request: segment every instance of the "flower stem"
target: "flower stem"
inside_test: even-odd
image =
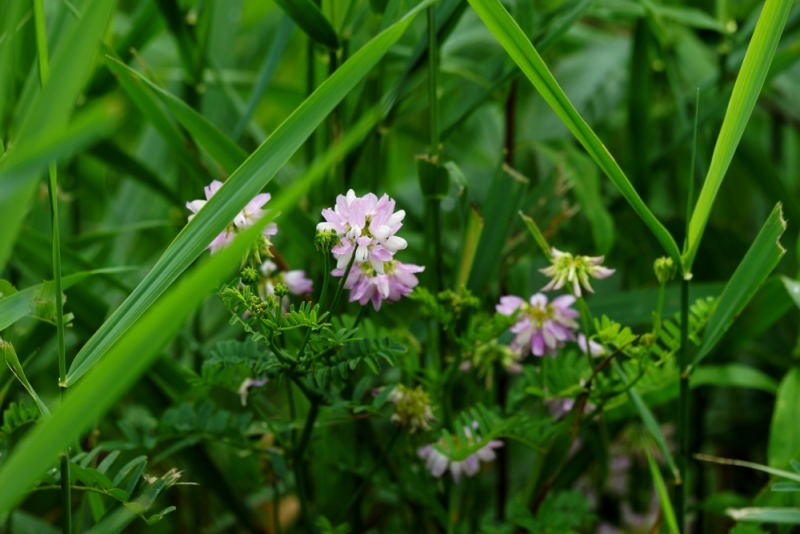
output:
[[[67,373],[66,364],[64,331],[63,294],[63,289],[61,267],[60,236],[57,189],[57,168],[55,163],[50,163],[49,168],[48,192],[50,200],[52,231],[52,259],[57,337],[57,347],[59,370],[59,391],[62,398]],[[49,77],[49,68],[46,31],[43,0],[34,0],[34,8],[35,28],[40,80],[42,87],[46,84]],[[62,455],[60,464],[61,476],[62,515],[62,529],[65,534],[71,533],[72,515],[70,481],[69,448]]]
[[[280,510],[280,496],[278,487],[277,478],[273,483],[273,528],[275,534],[281,534],[282,531],[281,526],[279,508]]]
[[[356,319],[353,325],[353,328],[359,327],[358,326],[363,318],[367,315],[368,311],[368,305],[363,305],[365,306],[362,306]]]
[[[295,482],[297,491],[301,506],[301,513],[306,532],[314,532],[313,522],[310,516],[309,504],[304,465],[304,456],[310,442],[313,427],[319,412],[319,403],[312,400],[310,409],[308,413],[301,438],[295,450],[294,457],[294,464]]]
[[[686,372],[689,358],[688,349],[689,293],[689,280],[683,279],[681,287],[681,347],[679,357],[680,387],[679,392],[677,440],[678,453],[677,458],[677,465],[680,477],[680,483],[676,484],[674,498],[677,523],[681,532],[685,532],[685,500],[687,480],[687,471],[690,393],[689,388],[689,378]]]
[[[330,277],[331,279],[329,262],[330,260],[329,253],[323,253],[323,264],[324,274],[322,290],[321,291],[319,301],[320,310],[324,310],[324,305],[326,300]]]
[[[332,303],[330,309],[331,313],[334,311],[338,303],[343,289],[350,272],[355,260],[355,251],[353,254],[339,283]]]

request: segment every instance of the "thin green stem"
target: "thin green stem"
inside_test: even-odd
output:
[[[273,481],[273,527],[275,534],[281,534],[282,530],[281,528],[280,517],[279,508],[280,510],[280,495],[279,493],[277,479]]]
[[[374,463],[370,470],[364,478],[359,486],[353,494],[348,502],[341,510],[337,518],[336,523],[340,522],[346,515],[349,510],[357,501],[368,485],[380,466],[381,466],[396,443],[399,437],[402,432],[399,426],[391,437],[389,442],[381,453],[379,457]]]
[[[49,178],[48,185],[50,204],[52,231],[52,261],[55,298],[57,338],[60,396],[63,397],[63,391],[67,373],[65,352],[63,298],[63,289],[61,267],[60,235],[57,193],[58,189],[57,168],[55,163],[50,163],[49,168]],[[43,0],[34,0],[33,2],[40,82],[43,87],[47,83],[49,76],[49,67],[46,30]],[[66,534],[71,533],[72,514],[70,481],[69,448],[62,454],[60,467],[62,479],[61,485],[62,503],[62,531]]]
[[[341,296],[341,294],[345,284],[355,260],[355,251],[353,254],[337,287],[337,289],[329,311],[332,313],[334,312]]]
[[[586,341],[586,355],[588,359],[590,368],[593,368],[592,356],[589,344],[589,338],[591,334],[591,314],[583,296],[579,296],[577,300],[580,312],[581,330],[585,337]]]
[[[688,375],[685,371],[689,363],[688,344],[689,298],[689,281],[684,279],[681,286],[681,347],[679,356],[680,387],[679,392],[677,440],[678,451],[677,458],[677,465],[681,482],[675,486],[674,502],[677,522],[682,533],[686,532],[685,517],[685,500],[687,481],[689,414],[690,396]]]
[[[438,72],[438,49],[435,14],[436,10],[435,5],[431,5],[427,9],[428,43],[429,75],[428,79],[429,113],[430,153],[436,162],[439,154],[439,120],[437,76]]]
[[[663,309],[665,300],[666,282],[660,283],[657,305],[656,313],[660,321],[663,314]]]
[[[353,328],[355,328],[359,325],[363,318],[367,315],[369,303],[365,304],[367,305],[362,306],[355,321],[353,325]]]
[[[310,409],[308,413],[301,438],[295,450],[294,459],[294,468],[296,487],[301,506],[301,513],[303,522],[307,532],[314,532],[314,528],[312,519],[310,515],[308,494],[304,466],[304,456],[310,442],[313,427],[319,412],[319,404],[312,401]]]
[[[329,285],[329,281],[331,277],[330,270],[330,253],[324,253],[323,258],[323,263],[324,275],[322,289],[320,294],[319,301],[320,310],[324,310],[325,303],[327,295]]]
[[[684,243],[684,250],[688,250],[688,243],[689,227],[693,208],[694,186],[696,171],[696,163],[697,141],[699,118],[700,90],[698,87],[696,95],[695,117],[693,131],[691,157],[691,162],[688,180],[687,197],[686,224],[686,235]]]
[[[428,86],[429,108],[429,134],[431,159],[435,165],[439,166],[440,146],[439,117],[438,84],[438,47],[436,27],[436,9],[434,5],[427,7],[428,45]],[[435,291],[440,291],[443,286],[441,219],[440,198],[429,198],[427,202],[428,206],[429,224],[433,244],[432,257],[434,284]]]

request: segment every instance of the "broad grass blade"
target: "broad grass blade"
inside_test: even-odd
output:
[[[120,340],[101,363],[93,370],[90,378],[69,392],[60,406],[47,421],[29,432],[0,468],[0,511],[7,512],[21,499],[24,493],[58,456],[115,403],[142,375],[176,334],[186,319],[222,281],[232,274],[241,257],[271,217],[264,217],[236,239],[229,247],[207,260],[153,306]]]
[[[169,116],[161,107],[149,88],[143,85],[140,78],[131,74],[133,71],[119,62],[108,57],[107,66],[117,77],[121,85],[136,106],[153,126],[177,157],[181,165],[187,169],[194,180],[200,185],[204,184],[209,174],[202,166],[196,154],[190,152],[186,138]]]
[[[649,446],[645,445],[645,451],[647,458],[650,471],[661,506],[662,515],[670,533],[673,534],[680,534],[680,532],[674,510],[670,499],[668,490],[660,470],[659,466],[650,450]]]
[[[769,523],[784,524],[800,524],[800,509],[794,508],[762,508],[752,507],[754,508],[730,509],[726,510],[726,514],[735,520],[741,522]]]
[[[710,166],[691,218],[685,255],[684,273],[690,272],[717,193],[730,164],[766,78],[793,2],[789,0],[767,0],[763,8],[736,82],[714,150]]]
[[[775,207],[742,261],[725,287],[706,329],[702,344],[688,370],[695,367],[713,348],[730,326],[735,318],[744,308],[780,260],[785,252],[779,241],[786,227],[780,203]]]
[[[680,473],[656,418],[639,393],[632,387],[627,389],[627,394],[634,405],[642,421],[664,457],[666,462],[675,481],[680,480]],[[616,360],[612,360],[612,365],[615,372],[618,373],[623,382],[627,384],[629,379],[623,368]]]
[[[732,387],[738,387],[755,389],[774,394],[778,392],[778,384],[772,377],[757,369],[744,364],[733,363],[724,365],[703,366],[695,369],[690,378],[690,386],[693,388],[701,386]]]
[[[46,282],[25,289],[5,298],[0,299],[0,331],[4,330],[22,318],[30,314],[37,301],[45,300],[52,297],[53,291],[53,282]],[[62,282],[63,289],[67,289],[91,276],[129,271],[131,268],[108,268],[77,273],[63,277]]]
[[[675,261],[681,264],[680,252],[673,238],[644,203],[624,173],[598,137],[576,110],[562,90],[534,47],[514,20],[498,0],[468,0],[472,6],[494,36],[533,84],[537,90],[618,189],[641,219],[650,229],[668,254]]]
[[[800,408],[800,369],[794,367],[784,377],[779,387],[775,402],[775,406],[772,416],[767,453],[768,464],[771,468],[784,469],[789,468],[792,461],[798,459],[798,450],[800,450],[800,427],[797,423],[797,415]],[[800,482],[800,474],[795,474],[795,478],[787,477]]]
[[[337,35],[333,27],[315,3],[310,0],[275,0],[275,2],[304,32],[310,38],[320,44],[332,50],[337,50],[340,45]]]
[[[169,110],[175,117],[224,169],[228,173],[232,173],[241,166],[248,156],[247,152],[223,133],[207,119],[201,115],[180,99],[154,84],[138,73],[115,59],[108,57],[107,62],[110,68],[121,80],[126,88],[131,87],[135,88],[139,91],[143,90],[142,84],[154,94]],[[146,102],[147,108],[156,107],[165,120],[169,119],[156,102]],[[170,121],[171,128],[178,132],[177,127]],[[148,113],[143,106],[142,111]],[[181,142],[178,143],[185,149]]]
[[[47,136],[64,130],[81,88],[93,63],[92,59],[116,1],[110,0],[88,0],[83,6],[83,14],[70,33],[60,40],[61,44],[54,53],[50,66],[50,77],[48,83],[36,94],[22,119],[13,150],[25,151]],[[0,225],[3,229],[0,239],[0,267],[5,264],[18,231],[32,199],[36,186],[36,176],[32,175],[15,192],[7,194],[2,190],[5,180],[0,180]],[[7,158],[12,158],[12,150],[9,150]]]

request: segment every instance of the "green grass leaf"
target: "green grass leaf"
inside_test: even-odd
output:
[[[577,111],[564,93],[538,53],[518,25],[498,0],[468,0],[491,32],[535,87],[547,103],[555,112],[621,193],[642,220],[651,230],[669,256],[681,264],[680,252],[672,236],[647,207],[617,163],[597,136]]]
[[[188,147],[187,139],[170,117],[161,107],[151,91],[152,84],[143,84],[140,77],[133,71],[118,61],[108,57],[107,66],[117,77],[121,85],[136,106],[153,126],[173,152],[179,162],[190,174],[197,183],[202,185],[207,179],[210,174],[202,166],[197,154],[193,154]]]
[[[14,348],[10,343],[0,340],[0,349],[3,353],[5,362],[19,381],[28,392],[34,400],[43,416],[50,417],[50,413],[47,407],[40,398],[28,380]]]
[[[736,521],[745,522],[765,523],[788,524],[800,524],[800,509],[794,508],[764,508],[750,507],[752,508],[732,509],[725,510],[727,514]]]
[[[336,50],[340,47],[339,39],[333,27],[315,3],[310,0],[275,0],[275,2],[306,34],[310,38],[320,44],[332,50]]]
[[[59,45],[52,57],[49,80],[34,97],[20,123],[14,146],[6,155],[10,159],[15,151],[24,152],[44,139],[61,133],[66,127],[81,88],[93,63],[92,59],[115,3],[113,0],[88,0],[83,7],[84,13],[80,20],[72,27],[70,32],[59,40]],[[0,239],[0,266],[4,266],[22,221],[32,200],[36,185],[36,175],[28,177],[14,192],[6,193],[0,190],[0,225],[3,229]],[[5,180],[0,180],[0,188],[6,187]]]
[[[143,83],[168,109],[183,126],[191,133],[193,138],[208,151],[211,156],[223,167],[227,173],[233,173],[248,157],[247,152],[223,133],[207,119],[193,109],[180,99],[159,87],[132,69],[110,57],[107,60],[109,67],[122,80],[125,76],[127,87],[132,83],[134,87]],[[157,106],[156,102],[149,102],[148,106]],[[165,121],[170,119],[164,114]],[[172,128],[178,131],[173,123]]]
[[[184,322],[205,299],[208,294],[233,273],[241,257],[271,217],[265,216],[232,242],[230,246],[207,260],[162,298],[127,331],[91,373],[87,380],[67,393],[63,402],[46,422],[30,431],[0,468],[0,512],[8,511],[17,503],[24,493],[57,457],[59,453],[76,440],[126,392],[150,366],[176,334]]]
[[[648,446],[645,446],[645,451],[647,458],[650,471],[661,506],[661,512],[668,529],[671,534],[680,534],[680,531],[675,514],[664,479],[661,473],[660,468]]]
[[[635,388],[629,388],[627,391],[628,396],[639,414],[642,421],[664,457],[668,467],[673,476],[673,480],[680,480],[680,472],[670,451],[659,424],[652,412]],[[617,360],[612,360],[612,366],[615,372],[618,373],[623,382],[627,384],[629,379],[624,370]]]
[[[775,408],[772,416],[767,454],[768,464],[773,468],[788,468],[791,461],[800,458],[800,427],[797,423],[797,415],[800,410],[800,369],[794,367],[783,379],[779,387],[775,402]],[[796,475],[792,480],[800,481],[800,475]]]
[[[502,259],[502,251],[515,220],[515,216],[524,197],[524,191],[528,184],[528,179],[524,177],[503,163],[498,170],[490,187],[482,209],[484,224],[477,249],[482,252],[475,256],[471,269],[468,286],[473,293],[479,293],[496,275]]]
[[[742,261],[725,287],[706,329],[702,344],[688,370],[697,366],[722,337],[737,316],[749,302],[785,253],[785,249],[780,244],[779,239],[786,227],[782,214],[781,205],[777,204],[770,215]]]
[[[767,0],[762,11],[735,84],[715,147],[708,172],[690,220],[687,247],[684,256],[684,273],[690,272],[694,260],[717,194],[763,86],[790,10],[792,6],[792,0]]]
[[[771,377],[758,369],[742,364],[733,363],[724,365],[703,366],[696,369],[690,377],[690,386],[693,388],[701,386],[732,387],[739,387],[755,389],[774,394],[778,392],[778,383]]]
[[[0,331],[4,330],[23,317],[33,314],[37,301],[53,297],[53,282],[46,282],[25,289],[5,298],[0,299]],[[107,268],[81,272],[62,277],[62,289],[67,289],[91,276],[129,271],[131,268]]]

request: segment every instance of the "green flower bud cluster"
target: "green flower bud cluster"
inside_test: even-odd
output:
[[[671,257],[662,257],[655,260],[654,269],[656,276],[660,284],[664,284],[673,278],[677,272],[677,267]]]
[[[315,246],[318,251],[326,254],[331,252],[332,248],[338,244],[339,244],[339,238],[337,234],[334,230],[317,230],[314,241]]]
[[[450,309],[457,318],[461,316],[466,311],[470,309],[476,309],[480,307],[480,300],[471,293],[463,284],[457,291],[449,290],[445,290],[437,294],[437,298],[440,303]]]
[[[289,289],[287,284],[283,283],[279,283],[274,286],[274,293],[276,297],[281,298],[289,294]]]
[[[429,395],[420,385],[414,389],[398,384],[391,393],[388,398],[395,406],[395,412],[391,419],[405,428],[412,434],[421,429],[426,431],[430,429],[429,421],[435,420],[432,412]]]
[[[273,245],[266,236],[260,235],[247,252],[243,260],[242,264],[253,268],[257,268],[265,262],[266,260],[274,257],[269,248]]]
[[[261,276],[257,269],[250,267],[246,267],[241,271],[240,275],[242,283],[246,285],[252,285],[256,283],[260,280]]]

